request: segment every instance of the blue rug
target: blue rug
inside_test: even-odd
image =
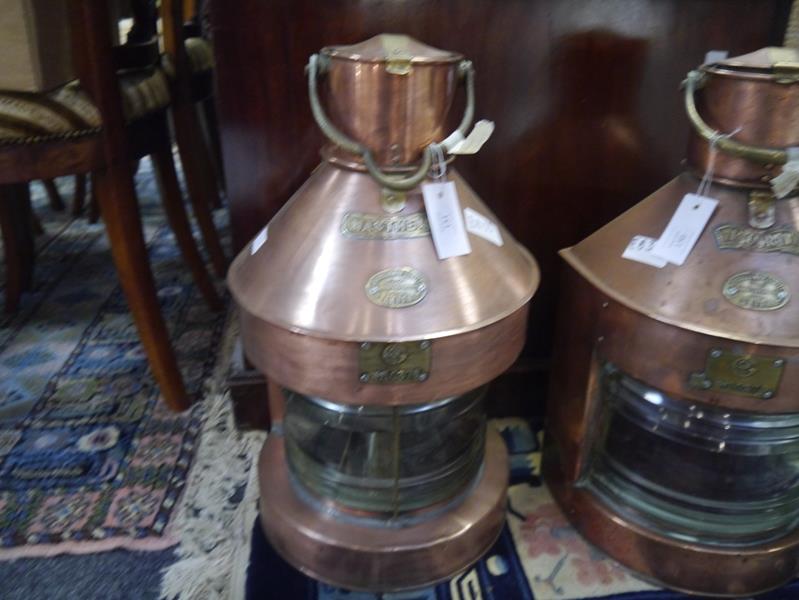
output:
[[[33,203],[47,233],[39,238],[33,290],[23,295],[18,312],[0,317],[0,559],[82,553],[122,548],[159,551],[176,543],[170,527],[197,445],[203,415],[196,409],[179,414],[168,412],[152,377],[113,267],[104,226],[49,210],[40,187],[34,186]],[[161,207],[149,161],[144,160],[136,180],[148,250],[162,308],[190,396],[199,399],[215,365],[227,314],[209,312],[183,263]],[[61,186],[69,198],[69,182]],[[220,214],[220,226],[224,229],[224,215]]]

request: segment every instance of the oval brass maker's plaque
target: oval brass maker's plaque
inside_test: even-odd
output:
[[[779,309],[786,305],[790,298],[790,292],[786,283],[776,276],[760,271],[746,271],[731,276],[724,284],[722,291],[725,298],[736,306],[749,310],[766,311]]]
[[[425,213],[421,212],[404,215],[385,215],[353,212],[344,214],[340,227],[341,233],[347,237],[365,240],[383,240],[410,239],[430,236],[429,224]]]
[[[402,308],[414,305],[421,301],[427,294],[427,286],[422,273],[411,267],[406,266],[384,270],[376,273],[370,277],[365,286],[366,294],[370,301],[377,305],[390,308]]]

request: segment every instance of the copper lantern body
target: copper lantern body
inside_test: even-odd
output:
[[[649,580],[692,593],[727,596],[749,595],[776,587],[796,575],[799,554],[799,299],[790,297],[799,291],[799,199],[794,192],[777,201],[768,186],[789,157],[785,149],[799,144],[799,62],[795,50],[772,48],[705,66],[691,73],[685,83],[686,110],[693,125],[687,171],[579,244],[560,252],[568,264],[549,411],[548,433],[544,459],[545,476],[558,502],[578,530],[592,543]],[[685,194],[696,193],[700,177],[712,169],[713,183],[706,195],[718,199],[718,206],[684,265],[659,268],[621,258],[625,247],[636,234],[658,239]]]
[[[359,590],[386,591],[418,587],[447,578],[477,560],[492,544],[503,527],[508,458],[497,434],[487,429],[482,407],[485,385],[513,364],[524,342],[528,303],[539,283],[536,262],[513,238],[450,165],[445,178],[454,183],[462,207],[473,209],[498,224],[501,245],[471,235],[471,254],[438,260],[420,192],[437,150],[445,151],[467,131],[474,111],[473,68],[461,55],[431,48],[404,36],[382,35],[357,45],[324,48],[308,64],[309,96],[314,117],[332,143],[322,151],[324,160],[257,238],[234,261],[227,280],[240,311],[242,341],[249,360],[283,391],[286,415],[265,443],[260,462],[261,515],[265,534],[277,551],[298,569],[328,583]],[[467,89],[466,113],[457,132],[447,137],[444,127],[448,110],[460,85]]]

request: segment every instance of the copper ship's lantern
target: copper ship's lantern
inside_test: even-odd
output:
[[[266,536],[282,557],[307,574],[331,584],[359,590],[386,591],[423,586],[446,578],[476,561],[496,540],[504,521],[508,469],[506,451],[497,433],[487,428],[482,404],[486,385],[511,365],[523,347],[529,302],[538,284],[538,266],[452,168],[445,171],[448,154],[468,132],[474,111],[473,68],[461,55],[428,47],[404,36],[381,35],[360,44],[324,48],[308,65],[309,94],[314,117],[332,144],[323,150],[323,162],[269,224],[233,262],[228,282],[240,310],[242,341],[249,360],[283,390],[286,412],[282,423],[266,440],[260,463],[261,517]],[[440,260],[435,247],[422,192],[431,175],[454,184],[462,209],[479,215],[494,233],[486,236],[469,235],[470,253]],[[460,83],[466,86],[466,113],[457,131],[446,138],[445,117]]]
[[[799,555],[799,297],[799,200],[794,189],[799,173],[791,148],[799,144],[799,55],[785,48],[767,48],[751,54],[706,65],[690,73],[684,84],[685,105],[693,127],[685,172],[582,242],[561,252],[568,264],[550,403],[544,474],[556,498],[577,529],[592,543],[646,578],[675,589],[711,595],[748,595],[776,587],[796,575]],[[690,237],[702,232],[692,249]],[[674,249],[688,257],[667,256]]]

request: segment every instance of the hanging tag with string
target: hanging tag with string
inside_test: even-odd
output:
[[[444,152],[440,144],[431,144],[430,148],[434,158],[431,170],[431,177],[435,182],[426,183],[421,186],[424,199],[425,208],[434,244],[438,258],[442,260],[452,257],[466,255],[471,252],[471,248],[465,227],[461,208],[455,183],[446,179],[447,166]]]
[[[785,197],[795,190],[799,182],[799,147],[791,147],[786,150],[788,160],[783,166],[780,174],[771,180],[771,187],[776,198],[780,199]]]
[[[660,237],[652,248],[652,253],[656,256],[678,266],[683,264],[701,235],[714,212],[718,204],[717,200],[708,196],[712,186],[715,163],[718,150],[717,145],[721,139],[730,137],[739,132],[741,127],[727,135],[716,131],[709,141],[709,155],[706,170],[695,194],[686,194],[681,201],[667,226]]]

